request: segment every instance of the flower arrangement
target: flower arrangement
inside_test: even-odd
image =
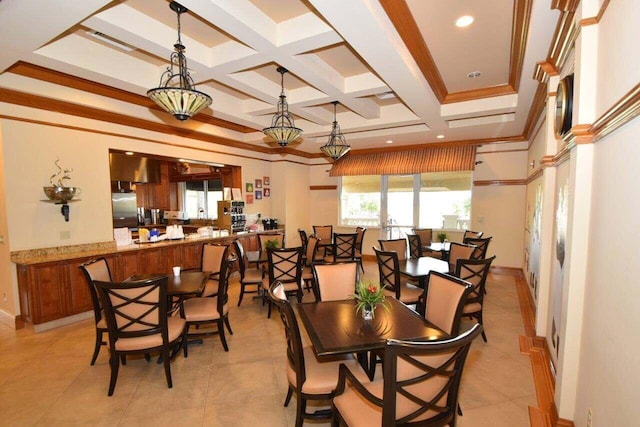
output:
[[[280,242],[276,239],[270,239],[272,240],[267,240],[265,243],[265,248],[268,249],[275,249],[279,248]]]
[[[359,281],[356,285],[355,293],[352,297],[357,301],[356,306],[356,313],[362,311],[363,317],[367,320],[373,318],[376,306],[381,305],[387,309],[388,309],[385,301],[386,297],[384,291],[385,287],[371,282]]]
[[[443,232],[441,232],[437,234],[437,236],[438,240],[442,243],[444,243],[447,238],[447,233]]]

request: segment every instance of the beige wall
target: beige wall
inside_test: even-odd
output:
[[[15,274],[15,269],[9,261],[9,254],[10,250],[9,241],[9,230],[7,218],[7,211],[6,196],[4,191],[0,191],[0,234],[1,238],[0,247],[0,323],[4,323],[12,327],[14,324],[14,318],[13,314],[17,311],[18,303],[16,294],[14,294],[12,282],[12,274]],[[0,120],[0,165],[4,165],[3,138],[3,124]],[[4,167],[0,167],[0,189],[4,188]]]

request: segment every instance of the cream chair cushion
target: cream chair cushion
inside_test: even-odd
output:
[[[131,338],[121,338],[116,341],[115,346],[116,350],[121,351],[142,350],[142,349],[158,347],[163,344],[161,334],[158,333],[153,335]],[[184,331],[186,323],[185,319],[178,317],[169,317],[167,321],[168,331],[168,338],[169,342],[173,342],[181,336]]]

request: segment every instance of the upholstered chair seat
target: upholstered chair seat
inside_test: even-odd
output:
[[[205,283],[205,288],[201,296],[206,297],[208,297],[213,296],[218,294],[219,285],[219,281],[218,279],[208,278],[206,285]]]
[[[404,303],[411,304],[416,304],[423,294],[424,290],[420,288],[409,283],[401,283],[400,296],[400,301]],[[386,296],[391,297],[396,297],[396,293],[395,290],[389,290],[385,289],[384,291]]]
[[[217,297],[208,297],[206,298],[192,298],[184,301],[184,305],[186,320],[190,322],[200,322],[209,320],[212,321],[220,318],[220,314],[217,310]],[[223,316],[228,314],[228,305],[226,302],[223,306]]]
[[[142,350],[148,348],[160,347],[163,343],[161,333],[151,335],[132,338],[121,338],[116,341],[115,345],[116,351],[129,351]],[[168,340],[172,342],[178,339],[182,333],[183,334],[186,323],[185,319],[175,316],[167,318]]]

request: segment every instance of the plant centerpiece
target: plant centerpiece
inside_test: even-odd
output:
[[[385,299],[384,287],[374,283],[362,281],[359,281],[356,286],[355,294],[352,297],[357,301],[356,306],[356,313],[361,312],[364,320],[372,320],[375,314],[375,310],[378,305],[382,305],[386,309],[388,309]]]
[[[445,232],[441,232],[437,234],[437,237],[440,243],[444,243],[445,242],[447,238],[447,234]]]
[[[267,240],[265,243],[265,248],[268,249],[275,249],[279,248],[279,241],[276,239],[270,239],[272,240]]]

